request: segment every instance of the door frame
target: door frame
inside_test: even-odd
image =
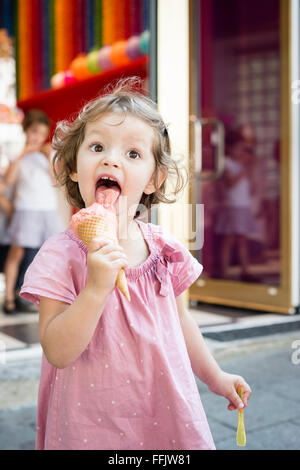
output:
[[[280,30],[281,94],[280,104],[281,108],[281,130],[280,149],[281,165],[280,180],[281,188],[288,188],[281,192],[280,205],[280,244],[281,266],[281,286],[263,285],[232,281],[228,280],[198,279],[190,289],[190,299],[208,303],[219,304],[243,308],[282,313],[295,313],[299,303],[299,256],[293,256],[299,252],[298,248],[299,242],[299,223],[293,223],[293,239],[292,235],[292,223],[295,213],[295,207],[299,209],[298,198],[296,205],[292,207],[293,194],[298,196],[299,179],[293,178],[292,143],[292,112],[291,87],[292,53],[295,58],[295,53],[292,49],[292,35],[296,35],[295,26],[299,32],[299,22],[292,23],[292,16],[296,7],[296,2],[289,0],[280,0]],[[190,76],[189,91],[190,114],[194,120],[198,116],[195,107],[195,100],[197,93],[195,79],[197,75],[196,66],[196,55],[197,51],[196,32],[193,27],[195,17],[194,10],[195,0],[189,0],[189,72]],[[195,180],[191,185],[189,193],[189,202],[193,203],[195,191]],[[193,155],[193,142],[192,133],[190,130],[189,153]],[[294,162],[299,148],[299,141],[296,148],[293,140],[293,150]],[[299,105],[293,117],[299,113]]]

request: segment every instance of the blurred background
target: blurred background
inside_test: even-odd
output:
[[[300,80],[299,65],[300,25],[299,0],[0,0],[0,179],[23,149],[25,141],[22,123],[25,113],[31,109],[43,110],[51,118],[50,143],[57,121],[72,117],[88,100],[103,92],[106,86],[121,77],[136,76],[142,79],[144,90],[155,100],[168,126],[174,158],[179,158],[189,170],[190,180],[180,200],[172,206],[163,205],[151,214],[151,222],[163,225],[182,241],[204,267],[203,273],[188,291],[186,301],[206,337],[213,341],[212,346],[247,343],[263,335],[278,335],[290,332],[299,336],[299,307],[300,303],[299,162],[299,100]],[[0,313],[0,342],[12,361],[40,354],[38,335],[38,315],[29,304],[20,304],[15,315]],[[66,228],[74,208],[67,204],[61,191],[56,189],[58,213]],[[13,188],[9,197],[3,182],[0,188],[0,235],[9,224],[1,201],[4,196],[13,201]],[[21,279],[34,253],[26,253],[20,275]],[[5,292],[5,279],[1,273],[1,297]]]

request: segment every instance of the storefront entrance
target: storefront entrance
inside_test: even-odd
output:
[[[194,177],[190,193],[190,202],[204,206],[204,248],[193,253],[204,266],[204,273],[190,291],[192,299],[212,303],[285,313],[294,312],[291,302],[291,187],[290,180],[291,158],[290,135],[291,128],[290,67],[290,2],[277,0],[227,0],[196,0],[190,2],[189,18],[190,40],[190,107],[191,137],[190,148],[192,152]]]

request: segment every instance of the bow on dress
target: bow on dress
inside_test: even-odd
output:
[[[163,296],[167,296],[169,292],[168,279],[168,274],[174,278],[178,281],[178,276],[172,273],[170,268],[170,264],[176,262],[181,262],[185,260],[181,251],[177,251],[171,246],[165,243],[161,251],[160,256],[157,263],[155,273],[157,278],[160,282],[161,286],[159,292],[159,294]]]

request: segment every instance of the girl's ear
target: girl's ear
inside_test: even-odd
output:
[[[157,178],[158,182],[158,188],[162,185],[165,180],[167,176],[167,168],[163,167],[161,167],[157,170],[158,176]],[[145,188],[144,191],[145,194],[151,194],[155,192],[157,188],[155,188],[154,179],[155,181],[155,171]]]
[[[78,182],[78,177],[76,172],[74,172],[69,175],[71,180],[74,182]]]

